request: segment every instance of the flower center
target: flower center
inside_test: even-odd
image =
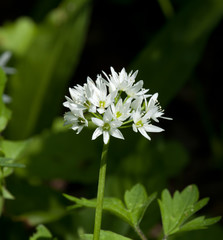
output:
[[[81,125],[85,125],[85,119],[84,119],[80,117],[78,117],[78,124]]]
[[[89,109],[91,105],[90,101],[87,100],[84,104],[86,108],[88,108]]]
[[[119,118],[122,114],[122,113],[118,111],[116,114],[116,117]]]
[[[137,127],[142,127],[143,125],[142,120],[139,120],[136,124]]]
[[[99,104],[100,109],[101,108],[105,108],[105,101],[100,101]]]
[[[110,129],[110,124],[109,123],[105,123],[103,126],[103,130],[105,131],[109,131]]]

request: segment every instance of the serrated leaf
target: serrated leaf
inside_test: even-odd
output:
[[[156,195],[157,194],[153,194],[149,198],[145,189],[141,184],[136,184],[138,185],[133,186],[131,190],[125,192],[125,194],[124,198],[126,206],[130,214],[133,226],[138,226],[147,208],[151,202],[155,199]]]
[[[155,193],[148,197],[148,196],[145,189],[142,185],[138,184],[131,189],[125,193],[125,201],[127,208],[125,206],[122,201],[116,198],[112,198],[106,197],[104,198],[103,207],[104,210],[108,211],[113,214],[120,218],[129,224],[135,229],[139,224],[147,208],[151,202],[155,199],[156,195],[156,193]],[[80,199],[66,194],[64,194],[65,197],[71,201],[77,203],[73,206],[69,207],[69,209],[74,209],[80,207],[86,207],[95,208],[96,206],[96,199],[92,199],[90,200],[83,198]]]
[[[207,224],[204,223],[204,217],[200,217],[193,220],[189,222],[186,222],[191,216],[207,204],[209,199],[205,198],[199,201],[198,202],[199,197],[199,193],[198,188],[194,185],[190,185],[184,189],[181,193],[178,191],[175,192],[172,198],[168,190],[165,189],[162,193],[161,200],[158,200],[160,207],[161,213],[164,232],[165,236],[168,236],[180,231],[186,231],[193,230],[193,225],[195,229],[199,229],[198,226],[201,228],[206,228]]]
[[[36,233],[32,234],[34,235],[30,237],[29,240],[41,240],[42,238],[47,239],[52,239],[52,235],[48,229],[43,225],[41,224],[40,226],[39,224],[36,228],[37,232],[36,230]]]
[[[180,228],[179,232],[186,231],[196,230],[201,229],[205,229],[210,225],[217,223],[221,218],[222,217],[217,217],[205,219],[205,217],[203,216],[199,216],[201,217],[198,217],[190,221],[185,224]]]
[[[102,230],[100,232],[100,240],[131,240],[131,239],[118,234],[114,233],[110,231],[106,231]],[[81,236],[81,240],[93,240],[93,234],[84,234],[82,235]]]
[[[111,198],[105,197],[103,203],[103,209],[110,212],[115,215],[119,217],[123,220],[132,225],[132,223],[130,219],[129,213],[122,202],[122,201],[116,198]],[[69,207],[70,210],[73,209],[80,207],[86,207],[95,208],[96,206],[96,199],[92,199],[90,200],[83,198],[80,199],[66,194],[64,194],[65,197],[71,201],[75,202],[76,204],[73,206]]]

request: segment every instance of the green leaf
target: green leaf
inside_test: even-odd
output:
[[[2,96],[4,92],[6,81],[6,76],[4,72],[0,66],[0,96],[3,97]],[[1,98],[0,99],[0,104],[2,102],[2,98]]]
[[[11,116],[11,112],[3,103],[1,108],[1,105],[0,108],[0,132],[4,130],[5,129],[7,125],[9,120],[10,120]]]
[[[100,143],[96,141],[91,141],[91,137],[92,133],[86,129],[80,135],[76,135],[72,130],[61,132],[46,131],[32,139],[28,143],[27,152],[24,150],[26,169],[19,169],[22,175],[29,179],[37,178],[43,180],[51,180],[57,178],[75,182],[90,183],[97,181],[97,175],[94,173],[98,171],[97,161],[100,154]]]
[[[0,66],[0,132],[4,130],[11,116],[11,111],[7,108],[3,102],[2,96],[4,92],[6,81],[6,76],[4,72],[1,68]]]
[[[144,80],[146,87],[148,85],[152,92],[159,92],[160,96],[160,101],[162,104],[166,104],[174,97],[191,75],[194,69],[201,57],[209,37],[215,27],[222,18],[223,12],[223,7],[222,0],[209,0],[205,1],[201,0],[193,0],[195,1],[190,1],[164,26],[141,52],[131,65],[131,69],[139,69],[139,78]]]
[[[126,208],[122,201],[116,198],[111,198],[105,197],[104,199],[103,206],[103,210],[109,211],[111,213],[117,216],[129,224],[134,228],[136,228],[139,224],[147,208],[150,204],[155,198],[156,197],[156,193],[155,193],[148,197],[148,196],[145,189],[142,185],[138,184],[137,183],[130,191],[126,191],[125,196],[125,200]],[[86,207],[95,208],[96,206],[96,199],[92,199],[90,200],[83,198],[80,199],[66,194],[64,194],[65,197],[71,201],[77,203],[73,206],[69,207],[69,209],[74,209],[80,207]]]
[[[11,199],[12,200],[16,198],[3,186],[2,187],[2,195],[4,199]]]
[[[32,234],[34,235],[30,237],[29,240],[35,240],[48,239],[52,239],[52,235],[48,229],[43,225],[41,224],[42,225],[38,225],[36,228],[37,232],[36,230],[36,233]]]
[[[7,23],[4,27],[0,27],[0,29],[1,47],[3,48],[11,51],[18,55],[23,55],[27,50],[29,46],[36,34],[36,26],[35,24],[30,18],[26,17],[22,17],[17,19],[14,23]]]
[[[64,95],[65,89],[70,78],[73,73],[78,62],[81,51],[83,47],[85,36],[87,31],[90,9],[89,0],[64,0],[56,9],[51,12],[41,24],[37,25],[37,32],[29,47],[23,57],[18,59],[18,63],[15,67],[18,73],[14,75],[9,89],[10,95],[13,99],[11,106],[13,113],[13,118],[8,127],[8,134],[15,139],[24,139],[50,126],[55,116],[59,115],[64,99]]]
[[[116,198],[111,198],[105,197],[104,200],[103,205],[103,209],[108,211],[117,216],[131,225],[132,225],[132,223],[130,219],[129,213],[122,202],[122,201]],[[63,195],[67,198],[67,199],[76,203],[75,205],[69,207],[70,210],[80,207],[86,207],[95,208],[96,206],[96,199],[92,199],[90,200],[83,198],[80,199],[66,194]]]
[[[101,230],[100,233],[100,240],[131,240],[131,239],[120,235],[112,232],[110,231],[105,231]],[[84,234],[81,236],[81,240],[93,240],[93,234]]]
[[[30,145],[29,145],[32,140],[16,141],[4,140],[0,140],[0,146],[6,158],[16,159],[20,158],[22,154],[23,154],[25,150],[29,148]]]
[[[147,208],[150,204],[155,198],[156,197],[156,193],[152,194],[149,198],[146,191],[144,187],[140,184],[135,184],[137,185],[133,186],[131,190],[125,192],[124,200],[127,208],[130,213],[131,219],[133,226],[138,226]]]
[[[199,216],[201,217],[198,217],[192,220],[185,224],[180,228],[179,232],[186,231],[196,230],[201,229],[205,229],[210,225],[217,223],[221,218],[222,217],[218,217],[210,218],[207,219],[203,216]]]
[[[24,168],[25,166],[24,164],[16,163],[13,162],[14,160],[10,158],[6,158],[0,157],[0,166],[3,167],[18,168]]]
[[[53,222],[58,220],[62,218],[67,215],[67,213],[64,198],[62,197],[60,192],[54,190],[48,186],[41,184],[37,181],[33,184],[22,179],[13,174],[7,181],[7,187],[16,197],[16,201],[6,201],[7,214],[11,215],[18,221],[23,221],[31,226],[35,226],[42,223],[43,224]]]
[[[174,192],[173,199],[167,189],[163,190],[161,197],[161,200],[158,200],[160,207],[164,232],[165,236],[168,236],[181,231],[186,231],[205,228],[209,225],[213,224],[218,218],[214,218],[213,221],[207,222],[211,224],[204,223],[206,222],[204,217],[195,218],[189,222],[187,220],[194,214],[208,203],[209,199],[205,198],[199,201],[198,202],[199,197],[199,193],[198,188],[194,185],[190,185],[184,189],[181,193],[178,191]]]

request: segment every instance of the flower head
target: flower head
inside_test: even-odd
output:
[[[87,78],[87,82],[83,86],[79,85],[69,89],[70,97],[66,97],[67,101],[63,104],[71,111],[65,113],[65,124],[72,124],[71,128],[79,133],[81,132],[83,128],[88,126],[88,122],[91,121],[96,127],[95,131],[93,132],[92,139],[93,140],[102,135],[104,143],[107,144],[111,136],[121,139],[125,139],[119,129],[123,127],[132,127],[135,132],[139,132],[146,138],[150,140],[149,132],[161,132],[163,129],[152,124],[153,121],[158,122],[158,119],[163,117],[164,112],[161,108],[157,100],[158,94],[151,95],[147,93],[149,90],[143,88],[143,79],[137,82],[135,81],[138,71],[127,74],[124,68],[118,74],[111,66],[111,74],[109,75],[103,72],[106,77],[106,80],[99,74],[95,82],[90,78]]]

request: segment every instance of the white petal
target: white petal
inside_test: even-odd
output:
[[[165,117],[160,117],[167,120],[173,120],[173,118]]]
[[[94,132],[92,136],[92,140],[94,140],[99,136],[102,134],[102,129],[101,128],[97,128]]]
[[[104,131],[103,134],[103,138],[104,144],[107,144],[109,140],[110,136],[108,132],[109,131]]]
[[[103,108],[98,108],[97,111],[101,114],[105,112],[105,109]]]
[[[132,127],[133,127],[133,131],[138,132],[138,130],[135,124],[133,124]]]
[[[161,128],[151,124],[146,125],[145,123],[144,127],[147,132],[161,132],[165,130]]]
[[[111,121],[113,117],[110,107],[105,111],[103,118],[104,122],[110,122]]]
[[[111,129],[110,133],[112,136],[120,139],[124,139],[124,137],[121,132],[120,130],[116,129],[112,130]]]
[[[104,123],[101,119],[97,118],[91,118],[92,122],[98,126],[101,127],[105,124]]]
[[[147,133],[144,128],[138,128],[139,132],[146,138],[149,140],[151,140],[151,139]]]
[[[111,121],[110,124],[111,128],[114,128],[112,129],[120,127],[122,124],[122,122],[118,120],[113,120],[115,121]]]

